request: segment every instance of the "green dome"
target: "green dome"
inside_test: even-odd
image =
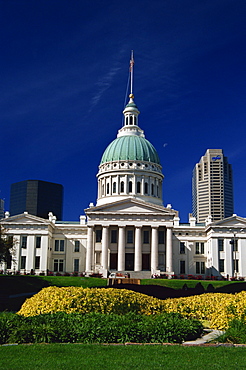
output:
[[[142,161],[150,162],[160,164],[160,160],[156,150],[152,144],[149,141],[142,137],[134,135],[124,136],[116,138],[113,142],[111,142],[104,152],[100,164],[113,161],[128,160],[137,161],[135,160]]]

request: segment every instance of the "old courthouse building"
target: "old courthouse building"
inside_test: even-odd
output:
[[[190,215],[188,224],[180,223],[178,211],[172,209],[171,204],[164,207],[162,197],[162,182],[164,177],[159,157],[155,147],[146,139],[139,120],[139,112],[131,89],[129,101],[124,110],[124,123],[117,136],[108,146],[102,155],[97,176],[98,192],[96,205],[90,204],[78,222],[57,221],[55,216],[50,212],[46,219],[31,215],[26,212],[12,216],[7,213],[0,223],[15,240],[15,252],[11,261],[7,264],[2,265],[2,269],[12,271],[43,273],[48,271],[64,273],[81,272],[100,272],[106,277],[109,271],[129,272],[131,276],[149,277],[153,274],[182,275],[199,275],[204,276],[246,277],[246,219],[236,215],[214,222],[210,214],[203,223],[197,223],[196,218]]]

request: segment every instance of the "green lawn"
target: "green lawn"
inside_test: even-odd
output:
[[[144,369],[187,370],[201,370],[205,369],[216,370],[245,369],[246,359],[246,353],[245,348],[211,347],[192,347],[153,345],[133,345],[129,346],[119,345],[93,345],[71,344],[42,344],[34,345],[0,346],[0,362],[1,370],[18,370],[22,369],[29,370],[50,370],[54,369],[67,370],[79,369],[96,370],[110,370],[115,369],[120,370],[139,369],[146,370]]]

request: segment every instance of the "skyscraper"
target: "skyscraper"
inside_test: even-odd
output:
[[[4,216],[4,200],[2,199],[0,199],[0,218],[3,218]]]
[[[207,217],[211,215],[213,222],[231,216],[233,213],[234,206],[233,199],[233,183],[232,168],[227,159],[224,155],[222,149],[208,149],[203,157],[201,157],[200,162],[196,164],[193,171],[192,188],[192,198],[193,216],[197,218],[197,222],[204,222]]]
[[[59,184],[38,180],[27,180],[18,182],[11,185],[10,204],[10,215],[16,215],[22,213],[26,211],[31,214],[44,218],[48,218],[48,213],[51,212],[57,217],[57,220],[62,220],[63,196],[63,186]]]

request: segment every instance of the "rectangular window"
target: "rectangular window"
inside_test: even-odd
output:
[[[164,237],[165,233],[164,235],[164,231],[159,231],[158,234],[158,244],[164,244],[164,239],[165,241]]]
[[[58,252],[64,252],[65,248],[65,241],[63,240],[55,240],[55,251]]]
[[[224,272],[224,259],[219,259],[219,272]]]
[[[233,266],[234,272],[239,272],[239,260],[237,259],[235,260],[233,260]]]
[[[64,260],[59,259],[55,259],[54,262],[54,272],[63,272]]]
[[[129,244],[133,244],[133,230],[127,230],[127,243]]]
[[[79,252],[80,250],[80,241],[76,240],[75,239],[74,252]]]
[[[21,264],[20,268],[23,269],[27,268],[26,267],[26,256],[21,256]]]
[[[186,273],[185,270],[185,261],[180,261],[180,274],[185,274]]]
[[[111,243],[117,243],[117,230],[111,230]]]
[[[180,254],[185,254],[185,243],[184,242],[180,242]]]
[[[101,243],[102,237],[102,229],[96,229],[96,243]]]
[[[196,274],[200,274],[200,263],[198,262],[196,262]]]
[[[36,256],[35,259],[35,269],[39,269],[40,267],[40,256]]]
[[[41,236],[36,236],[36,248],[40,248],[41,246]]]
[[[74,259],[74,272],[79,272],[79,259]]]
[[[27,248],[27,236],[22,236],[21,239],[21,248]]]
[[[224,239],[218,239],[218,250],[220,251],[224,251]]]
[[[143,233],[143,243],[145,244],[149,244],[149,231],[148,230],[144,230]]]
[[[195,247],[195,254],[204,254],[204,242],[196,242]]]
[[[205,274],[205,262],[201,262],[201,274]]]

